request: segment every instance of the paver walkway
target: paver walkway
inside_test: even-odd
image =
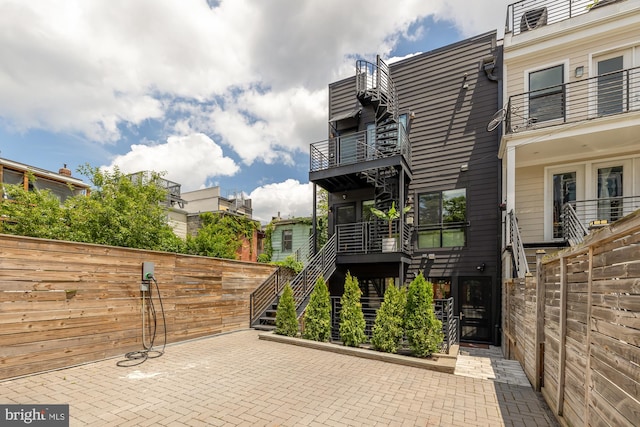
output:
[[[70,425],[119,425],[124,426],[179,425],[200,426],[217,425],[366,426],[409,425],[432,426],[555,426],[538,396],[531,388],[488,380],[440,373],[432,371],[260,340],[256,331],[248,330],[168,346],[165,355],[136,367],[124,368],[116,366],[117,358],[76,367],[0,382],[0,403],[70,403]]]
[[[490,379],[494,381],[499,382],[527,387],[531,387],[530,383],[518,361],[504,359],[500,347],[491,346],[487,349],[461,346],[459,352],[456,364],[455,374],[475,378]]]

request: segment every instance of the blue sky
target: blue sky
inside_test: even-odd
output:
[[[264,221],[279,212],[285,217],[311,214],[311,191],[308,182],[308,144],[327,138],[327,84],[354,74],[355,58],[373,59],[377,53],[391,61],[411,54],[428,51],[499,27],[504,21],[507,1],[427,0],[371,1],[253,0],[118,1],[112,0],[0,0],[0,137],[0,157],[55,171],[65,164],[74,171],[80,165],[117,166],[127,173],[142,170],[166,171],[166,178],[181,183],[183,192],[220,184],[223,195],[241,191],[252,197],[255,217]]]

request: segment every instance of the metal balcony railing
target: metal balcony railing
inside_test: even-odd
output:
[[[513,133],[559,125],[584,121],[635,111],[640,111],[640,67],[635,67],[605,74],[586,79],[511,96],[506,110],[506,133]]]
[[[587,228],[582,223],[578,217],[572,204],[567,202],[563,207],[562,222],[562,229],[563,237],[572,247],[582,242],[588,233]]]
[[[516,276],[520,278],[524,278],[526,274],[530,272],[526,257],[526,255],[515,214],[512,209],[508,214],[508,236],[507,243],[511,248],[514,264],[516,271]]]
[[[562,224],[554,225],[562,228],[563,237],[573,245],[580,243],[589,230],[596,229],[610,224],[632,213],[640,208],[640,196],[627,196],[623,197],[607,197],[595,199],[577,201],[568,203],[563,206]]]
[[[358,96],[369,96],[380,103],[396,122],[398,121],[398,108],[397,93],[395,85],[391,78],[388,65],[378,56],[376,64],[363,60],[356,61],[356,92]]]
[[[378,139],[374,132],[363,131],[341,136],[318,142],[312,143],[310,147],[310,171],[315,172],[335,167],[364,162],[397,155],[403,155],[408,163],[411,157],[411,148],[408,136],[404,126],[396,124],[386,124],[384,139]],[[389,144],[389,135],[397,139],[397,144]]]
[[[411,226],[404,223],[399,220],[393,220],[392,225],[391,237],[393,245],[387,243],[383,244],[383,239],[389,239],[389,230],[387,221],[378,220],[374,221],[336,225],[337,247],[338,254],[367,254],[387,252],[400,252],[411,253]]]
[[[589,7],[595,2],[592,0],[524,0],[510,4],[507,8],[507,13],[505,27],[505,33],[511,33],[515,35],[532,30],[541,26],[553,24],[580,15],[587,13],[591,10],[612,2],[611,0],[600,0],[597,6]]]

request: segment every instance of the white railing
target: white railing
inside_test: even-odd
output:
[[[508,213],[509,239],[508,244],[511,248],[512,255],[514,260],[514,264],[516,271],[517,277],[524,278],[526,274],[530,272],[522,240],[514,211],[512,210]]]

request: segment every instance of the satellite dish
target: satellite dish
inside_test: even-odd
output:
[[[488,132],[490,132],[494,130],[501,124],[504,119],[506,115],[506,112],[504,108],[503,108],[494,113],[486,128]]]

